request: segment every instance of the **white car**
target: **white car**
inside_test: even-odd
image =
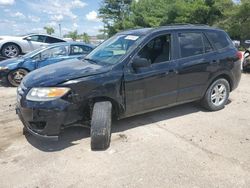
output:
[[[65,42],[67,42],[64,40],[53,36],[41,34],[30,34],[32,35],[20,36],[0,36],[0,51],[1,55],[7,58],[17,57],[18,55],[27,53],[34,50],[52,43]]]

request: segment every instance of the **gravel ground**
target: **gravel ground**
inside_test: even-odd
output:
[[[0,187],[99,187],[186,187],[250,187],[250,86],[250,74],[244,74],[238,89],[231,94],[229,102],[225,109],[218,112],[207,112],[194,103],[183,105],[114,122],[113,126],[111,146],[108,150],[99,152],[91,152],[90,147],[89,129],[75,127],[65,130],[58,142],[42,142],[30,136],[22,136],[22,125],[15,114],[15,97],[16,89],[0,86]]]

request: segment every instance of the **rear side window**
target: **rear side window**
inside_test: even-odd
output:
[[[65,41],[55,38],[51,37],[47,37],[46,39],[46,43],[56,43],[63,42]]]
[[[91,51],[93,50],[89,47],[81,45],[72,45],[71,48],[71,55],[77,55],[86,54],[90,52]]]
[[[191,56],[200,55],[198,54],[203,54],[204,50],[203,41],[203,34],[201,33],[179,33],[178,35],[180,47],[181,57],[183,58]]]
[[[217,50],[220,49],[222,49],[228,47],[232,44],[231,40],[227,35],[225,32],[221,31],[207,31],[206,33],[208,37],[208,38]]]

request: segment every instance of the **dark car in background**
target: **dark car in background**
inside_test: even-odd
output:
[[[242,62],[243,67],[243,71],[248,71],[250,68],[250,48],[246,50],[243,55],[243,64]]]
[[[65,60],[77,58],[82,58],[92,51],[94,47],[91,45],[80,42],[65,42],[63,43],[59,43],[48,45],[50,46],[40,48],[23,56],[16,58],[8,59],[0,62],[0,78],[6,78],[9,84],[13,86],[18,86],[25,75],[34,70],[42,67],[60,62]]]
[[[241,69],[240,54],[234,46],[228,35],[222,30],[206,26],[184,25],[176,25],[157,28],[147,28],[122,32],[117,34],[100,45],[82,60],[71,60],[39,69],[26,76],[19,87],[17,97],[17,113],[24,126],[24,130],[39,138],[57,140],[61,130],[76,124],[89,126],[91,130],[91,146],[92,150],[105,149],[110,145],[112,118],[119,119],[172,106],[199,100],[205,108],[211,111],[221,110],[227,103],[230,92],[238,86],[241,76]]]
[[[46,46],[53,43],[66,42],[65,40],[58,38],[54,36],[43,34],[28,34],[30,35],[18,36],[0,36],[0,55],[1,55],[6,58],[11,58],[19,56],[21,54],[25,54],[32,51],[37,49],[43,46]]]

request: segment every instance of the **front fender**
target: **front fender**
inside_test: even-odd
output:
[[[74,102],[79,104],[86,105],[90,101],[108,100],[112,102],[117,107],[118,107],[119,112],[117,113],[122,114],[125,110],[125,101],[123,79],[123,71],[109,71],[109,72],[97,75],[89,76],[73,80],[68,81],[60,85],[63,86],[70,87],[72,91],[72,94],[74,98]]]

